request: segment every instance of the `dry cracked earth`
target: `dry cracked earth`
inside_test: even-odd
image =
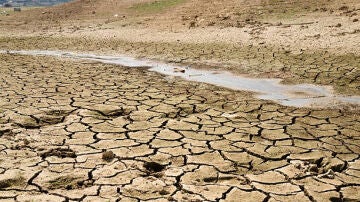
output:
[[[160,75],[142,68],[129,68],[84,61],[62,60],[49,57],[38,57],[0,54],[0,200],[8,201],[202,201],[360,201],[360,120],[359,111],[346,109],[310,109],[281,106],[273,102],[255,99],[248,92],[234,91],[210,85],[185,81]]]
[[[2,49],[15,50],[64,50],[78,52],[100,52],[105,55],[117,55],[121,53],[141,58],[148,58],[177,64],[188,65],[201,69],[222,70],[226,70],[236,74],[247,75],[252,77],[269,78],[281,78],[287,83],[311,83],[319,85],[326,85],[334,87],[336,93],[351,95],[360,95],[360,56],[354,53],[340,54],[334,54],[327,51],[317,51],[295,50],[281,48],[270,46],[258,46],[253,45],[247,46],[210,43],[192,44],[149,42],[131,42],[111,39],[105,40],[71,37],[0,37],[0,45]]]

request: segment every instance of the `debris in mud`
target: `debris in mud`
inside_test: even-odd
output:
[[[328,27],[334,27],[339,28],[343,25],[340,23],[336,23],[338,24],[330,26]]]
[[[301,177],[305,175],[316,175],[320,178],[325,178],[332,179],[335,177],[334,174],[336,172],[341,172],[347,168],[347,163],[337,158],[320,158],[315,161],[312,159],[308,159],[307,161],[303,161],[295,160],[297,161],[292,161],[292,163],[296,169],[300,171],[302,173],[299,173],[298,177]]]
[[[344,11],[348,10],[350,8],[347,6],[341,6],[339,9],[339,10]]]
[[[52,180],[48,181],[49,185],[49,189],[63,189],[70,190],[78,188],[83,186],[84,185],[83,181],[79,181],[78,178],[76,178],[68,176],[62,176]]]
[[[186,73],[185,72],[186,70],[185,69],[175,68],[174,67],[174,72]]]
[[[25,178],[24,178],[21,176],[16,176],[18,177],[10,178],[6,178],[2,180],[0,180],[0,189],[3,189],[16,186],[20,186],[26,184]]]
[[[325,172],[331,170],[335,171],[336,172],[342,172],[346,167],[346,162],[339,160],[341,159],[335,158],[327,158],[323,159],[320,165],[324,170]]]
[[[45,158],[51,156],[55,156],[61,158],[76,158],[77,156],[73,150],[66,148],[54,148],[56,149],[51,149],[45,152],[40,154],[40,157]]]
[[[166,166],[160,164],[156,162],[145,162],[144,164],[144,168],[149,171],[152,172],[160,172],[165,169]]]
[[[59,116],[66,116],[70,114],[71,112],[71,110],[64,110],[58,109],[54,109],[52,110],[46,111],[45,113],[46,115]]]
[[[42,115],[35,118],[38,118],[41,124],[44,125],[53,125],[63,122],[64,118],[63,116],[59,116],[47,115]]]
[[[226,14],[220,14],[216,17],[222,20],[227,20],[231,18],[231,15],[228,13],[224,13]]]
[[[331,170],[331,169],[326,172],[326,173],[318,175],[317,177],[320,178],[334,179],[335,178],[335,174],[333,170]]]
[[[319,171],[319,169],[316,164],[309,164],[305,171],[307,172],[314,173],[318,173]]]
[[[102,159],[108,162],[112,161],[115,157],[115,154],[111,151],[106,151],[102,153]]]
[[[105,115],[109,117],[116,117],[123,116],[124,114],[124,110],[122,109],[118,109],[120,110],[109,111],[107,112],[103,112],[104,114]]]
[[[161,195],[168,195],[170,193],[168,191],[163,189],[164,190],[162,190],[158,193]]]
[[[100,104],[102,105],[98,105],[94,106],[92,110],[94,110],[104,116],[109,117],[118,117],[126,115],[130,114],[129,113],[127,110],[122,107],[109,105]]]
[[[215,182],[219,179],[216,177],[207,177],[203,179],[203,181],[208,183],[213,182]]]
[[[189,24],[189,30],[191,28],[195,28],[197,25],[196,21],[191,21]]]
[[[38,124],[37,120],[30,116],[19,116],[19,117],[13,120],[12,121],[19,126],[26,129],[36,129],[41,127],[39,123]]]

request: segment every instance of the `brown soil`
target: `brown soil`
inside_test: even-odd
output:
[[[254,98],[250,92],[235,91],[201,83],[195,83],[161,75],[146,70],[48,57],[37,57],[6,54],[0,55],[0,200],[33,201],[137,201],[142,200],[167,201],[258,201],[357,201],[360,197],[360,132],[359,107],[348,106],[343,109],[313,109],[289,107]],[[356,0],[322,0],[318,1],[270,0],[247,1],[224,0],[216,1],[194,0],[142,1],[81,0],[51,8],[33,9],[0,17],[0,49],[53,49],[112,54],[124,54],[192,65],[198,68],[220,69],[255,77],[282,78],[289,83],[312,83],[333,86],[338,93],[359,95],[360,77],[359,35],[360,23],[356,20],[360,14],[360,2]]]
[[[349,94],[359,94],[359,36],[360,24],[355,20],[360,12],[358,1],[345,0],[339,1],[281,1],[277,0],[267,1],[214,1],[181,1],[171,0],[178,3],[165,8],[151,7],[149,1],[138,3],[131,1],[122,1],[115,4],[111,1],[79,1],[50,8],[28,10],[23,13],[0,17],[2,36],[1,44],[3,48],[34,49],[57,49],[76,50],[117,54],[122,53],[168,61],[189,64],[200,67],[227,69],[236,73],[259,77],[271,77],[284,78],[286,82],[301,83],[305,82],[334,86],[338,92]]]

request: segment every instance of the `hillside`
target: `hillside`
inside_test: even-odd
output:
[[[322,17],[323,15],[330,16],[346,15],[347,16],[356,16],[359,8],[359,1],[355,0],[321,0],[317,1],[309,0],[302,1],[296,0],[260,0],[256,1],[238,0],[219,0],[215,1],[201,0],[141,0],[126,0],[122,1],[106,0],[77,0],[72,2],[58,6],[31,11],[16,16],[16,18],[26,20],[35,24],[37,20],[54,22],[60,21],[67,22],[77,20],[83,21],[94,20],[107,20],[107,22],[123,22],[123,24],[138,25],[152,25],[155,27],[160,27],[172,25],[183,25],[184,27],[195,26],[205,27],[210,26],[233,27],[243,27],[247,25],[253,25],[261,23],[267,23],[287,21],[306,16],[314,16]]]

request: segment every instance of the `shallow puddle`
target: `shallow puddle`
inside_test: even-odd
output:
[[[31,55],[41,55],[62,57],[91,60],[111,64],[116,64],[129,67],[149,67],[149,71],[154,71],[166,75],[180,77],[187,80],[206,83],[237,90],[243,90],[257,93],[256,97],[267,100],[272,100],[286,106],[305,107],[329,107],[341,104],[351,104],[360,105],[360,96],[347,96],[335,95],[332,88],[329,86],[321,86],[310,84],[286,85],[281,83],[281,79],[271,79],[249,78],[236,75],[228,72],[220,71],[201,70],[192,68],[142,59],[125,56],[104,56],[89,54],[83,54],[59,51],[25,50],[21,51],[0,51],[0,53]]]

